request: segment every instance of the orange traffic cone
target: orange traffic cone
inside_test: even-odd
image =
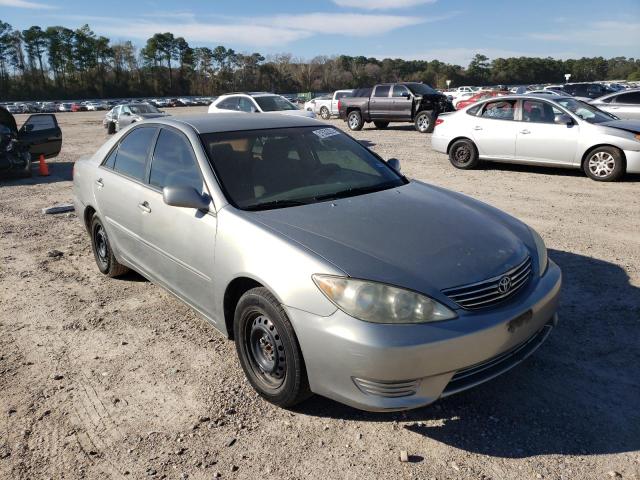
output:
[[[49,171],[48,166],[46,162],[45,157],[42,153],[39,158],[39,175],[42,176],[49,176]]]

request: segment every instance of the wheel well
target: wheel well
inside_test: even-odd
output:
[[[86,229],[89,231],[91,224],[91,220],[96,211],[93,207],[89,206],[88,205],[85,209],[83,218]]]
[[[224,317],[228,338],[233,339],[235,335],[233,331],[235,310],[238,302],[242,295],[251,289],[264,286],[255,280],[247,277],[240,277],[235,279],[228,285],[224,295],[223,305]]]
[[[361,112],[359,108],[355,107],[352,107],[347,109],[347,116],[352,112],[354,111],[358,111],[361,115]]]
[[[608,144],[598,144],[600,145],[595,145],[588,149],[583,155],[580,164],[581,168],[584,168],[584,164],[587,158],[590,154],[592,152],[596,149],[602,147],[607,147],[616,149],[620,152],[625,169],[626,171],[626,158],[624,152],[621,148]]]
[[[454,143],[460,140],[467,140],[471,142],[477,150],[477,148],[475,144],[472,139],[469,138],[464,136],[460,136],[451,140],[447,146],[446,153],[449,154],[450,148]]]

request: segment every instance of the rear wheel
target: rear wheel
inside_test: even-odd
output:
[[[390,122],[378,121],[374,121],[374,125],[379,129],[385,129],[388,127],[389,123]]]
[[[597,181],[609,182],[619,180],[625,172],[623,156],[619,149],[612,147],[603,146],[592,150],[588,155],[583,165],[583,169],[587,176]]]
[[[241,365],[247,378],[255,390],[268,401],[284,408],[290,407],[306,399],[311,395],[306,374],[306,369],[294,330],[282,306],[267,288],[259,287],[250,290],[241,297],[236,308],[234,319],[234,333],[236,348]]]
[[[117,277],[129,271],[127,267],[119,263],[116,259],[111,248],[107,234],[102,223],[96,213],[92,218],[90,231],[91,235],[92,248],[97,266],[102,273],[110,277]]]
[[[435,126],[435,123],[433,117],[433,113],[429,111],[422,111],[417,114],[415,120],[415,129],[421,133],[432,133]]]
[[[449,158],[452,165],[459,169],[472,169],[478,165],[478,153],[476,148],[472,141],[467,139],[462,139],[454,142],[449,149]]]
[[[364,124],[361,113],[356,110],[349,112],[347,118],[347,122],[350,130],[354,131],[358,131],[362,129]]]
[[[330,113],[328,109],[328,108],[323,106],[320,110],[320,114],[321,118],[326,120],[330,118]]]

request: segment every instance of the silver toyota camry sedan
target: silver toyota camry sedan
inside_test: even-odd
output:
[[[160,118],[145,121],[115,135],[93,157],[76,162],[74,174],[75,209],[88,230],[99,271],[112,277],[133,269],[176,295],[235,342],[239,359],[250,384],[268,401],[287,408],[316,393],[365,410],[383,411],[416,408],[489,380],[513,367],[538,348],[554,326],[562,273],[548,257],[543,241],[535,231],[509,215],[466,196],[403,177],[397,159],[385,161],[341,131],[313,119],[272,114],[245,116],[227,114]]]
[[[502,97],[480,102],[453,113],[445,113],[439,117],[431,140],[432,146],[436,151],[447,153],[453,166],[460,169],[470,169],[476,167],[481,160],[581,169],[592,179],[599,181],[616,181],[626,173],[640,173],[640,120],[624,120],[573,97],[556,97],[527,95]]]

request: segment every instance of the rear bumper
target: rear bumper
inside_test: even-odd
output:
[[[455,320],[421,325],[389,325],[373,324],[354,319],[339,310],[329,317],[320,317],[291,308],[286,308],[301,346],[312,391],[357,408],[373,411],[387,411],[411,409],[429,404],[441,397],[453,394],[492,379],[517,365],[541,345],[557,322],[556,312],[561,281],[560,269],[551,261],[547,273],[505,306],[485,311],[468,312],[458,311],[459,317]]]
[[[624,152],[626,160],[626,169],[627,173],[640,173],[640,151],[625,150]]]
[[[431,145],[434,150],[441,153],[447,153],[447,149],[449,140],[448,138],[443,136],[439,136],[437,132],[438,128],[437,125],[431,138]]]

